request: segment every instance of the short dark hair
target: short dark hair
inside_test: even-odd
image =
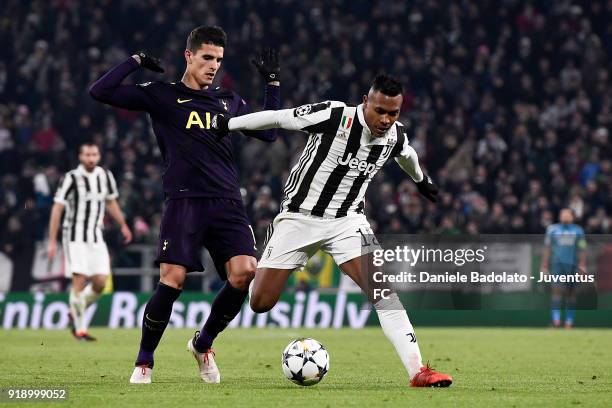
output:
[[[186,48],[195,53],[200,48],[202,44],[211,44],[222,47],[226,47],[227,35],[223,29],[217,26],[199,26],[191,31],[187,39],[187,43]]]
[[[92,142],[84,142],[79,146],[78,153],[81,154],[84,148],[87,147],[95,147],[99,149],[97,150],[100,150],[99,146],[96,143]]]
[[[378,91],[388,96],[395,96],[403,94],[403,90],[402,86],[400,82],[394,78],[388,75],[384,74],[378,74],[374,79],[372,83],[371,89],[374,91]]]

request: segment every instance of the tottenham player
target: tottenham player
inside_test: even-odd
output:
[[[394,158],[400,166],[416,183],[420,192],[435,203],[438,190],[429,177],[422,173],[415,150],[409,145],[404,126],[397,121],[402,103],[402,85],[390,76],[380,75],[374,79],[371,89],[358,107],[350,107],[340,102],[326,102],[285,110],[260,112],[229,119],[223,115],[216,116],[214,126],[222,133],[235,130],[279,128],[309,132],[309,138],[298,162],[293,168],[286,183],[280,213],[275,219],[269,231],[266,245],[254,281],[250,303],[254,311],[261,313],[270,310],[277,302],[292,271],[303,266],[319,248],[331,254],[344,273],[351,277],[367,294],[367,279],[361,266],[367,261],[361,256],[374,250],[377,246],[373,233],[363,211],[363,201],[368,184],[377,172],[389,159]],[[449,386],[452,380],[450,376],[433,371],[429,366],[424,366],[411,323],[397,295],[393,294],[389,299],[380,300],[374,304],[383,330],[396,349],[410,377],[412,386]]]
[[[100,154],[98,146],[92,143],[84,143],[79,150],[79,166],[66,174],[55,196],[50,218],[49,229],[48,258],[53,259],[57,251],[57,240],[61,217],[65,210],[62,235],[62,245],[64,252],[66,276],[72,279],[69,301],[73,328],[72,333],[79,340],[92,341],[96,339],[89,335],[85,313],[86,308],[97,300],[104,289],[110,270],[110,262],[107,247],[103,239],[102,231],[105,208],[119,225],[126,244],[132,240],[132,235],[117,202],[118,193],[115,181],[111,172],[99,166]]]
[[[212,117],[218,113],[239,116],[250,112],[250,107],[235,92],[211,86],[222,63],[227,36],[220,27],[202,26],[193,30],[188,37],[184,55],[186,67],[182,80],[175,83],[151,82],[138,85],[121,85],[123,79],[140,67],[163,73],[158,61],[141,51],[109,71],[90,88],[91,97],[101,102],[126,109],[144,111],[149,114],[164,162],[163,188],[166,198],[156,262],[160,268],[160,282],[145,308],[140,347],[130,383],[150,383],[154,361],[154,352],[170,319],[173,303],[180,295],[187,272],[203,270],[200,254],[203,245],[207,248],[222,279],[227,281],[214,300],[210,314],[202,329],[188,343],[188,348],[196,359],[201,379],[208,383],[220,383],[220,375],[214,359],[213,340],[239,312],[248,292],[248,286],[255,273],[256,265],[254,236],[242,202],[230,136],[225,135],[221,138],[211,128]],[[276,52],[268,50],[253,62],[267,83],[265,91],[265,109],[278,109],[280,105],[279,61]],[[275,131],[251,131],[244,134],[267,141],[275,140]]]

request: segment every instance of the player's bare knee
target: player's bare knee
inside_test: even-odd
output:
[[[272,309],[275,303],[272,299],[266,298],[264,296],[260,296],[256,294],[253,294],[250,299],[250,306],[253,311],[257,313],[263,313],[267,312]]]
[[[232,287],[246,291],[249,287],[250,282],[254,279],[255,273],[255,269],[248,268],[237,272],[235,271],[228,276],[228,280]]]
[[[161,264],[160,267],[160,282],[175,289],[182,290],[185,278],[186,272],[185,268],[179,265]]]
[[[96,283],[98,282],[93,282],[92,284],[92,288],[95,293],[97,294],[101,294],[104,289],[105,285],[106,284]]]
[[[72,286],[74,290],[78,292],[82,291],[85,287],[87,283],[87,279],[84,275],[78,274],[73,274],[72,279]]]
[[[250,282],[254,279],[256,271],[257,264],[255,259],[251,257],[242,257],[242,259],[236,259],[230,260],[227,270],[227,277],[229,282],[232,287],[246,291],[249,287]]]

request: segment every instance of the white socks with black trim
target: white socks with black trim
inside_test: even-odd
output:
[[[394,292],[388,299],[383,299],[374,304],[382,328],[385,335],[393,345],[411,379],[419,372],[422,365],[422,359],[420,351],[412,325],[405,310],[398,297]]]
[[[72,315],[74,327],[77,332],[78,333],[86,330],[85,323],[85,316],[86,302],[82,294],[84,292],[76,292],[74,288],[71,288],[69,298],[70,310]]]
[[[100,294],[94,291],[92,283],[88,283],[83,290],[77,293],[72,287],[71,289],[69,298],[70,308],[74,322],[74,326],[77,333],[82,333],[87,331],[87,326],[85,316],[85,312],[88,306],[96,302],[100,296]]]

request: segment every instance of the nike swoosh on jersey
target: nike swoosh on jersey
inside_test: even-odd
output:
[[[180,104],[188,102],[194,100],[192,99],[184,99],[184,100],[179,98],[178,97],[177,102]]]

